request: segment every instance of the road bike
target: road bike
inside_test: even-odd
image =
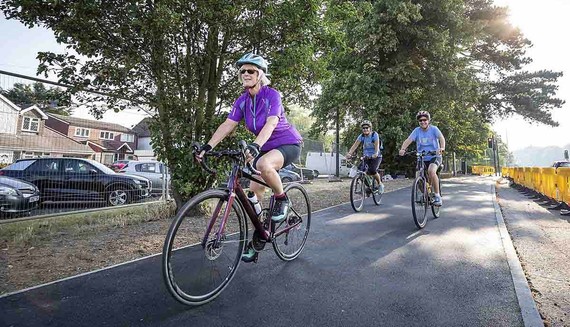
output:
[[[433,204],[435,194],[432,190],[432,188],[425,170],[424,157],[430,155],[436,155],[437,151],[424,151],[420,152],[412,151],[405,154],[416,154],[417,159],[416,166],[416,177],[412,186],[411,199],[412,210],[414,222],[419,229],[423,229],[427,223],[427,214],[428,206],[431,206],[431,211],[434,218],[440,218],[440,207]],[[441,180],[439,179],[439,189],[441,195]],[[437,170],[438,176],[441,168],[441,165]]]
[[[383,193],[379,191],[379,184],[373,176],[366,174],[367,169],[366,160],[371,158],[364,156],[359,158],[359,162],[352,167],[356,167],[356,172],[351,181],[350,194],[350,200],[352,208],[357,212],[361,211],[363,207],[365,198],[372,196],[373,200],[376,205],[380,205],[380,203]]]
[[[240,183],[240,178],[244,177],[268,187],[268,185],[254,176],[259,174],[245,159],[246,141],[240,141],[237,149],[233,149],[207,152],[201,162],[203,169],[212,174],[217,173],[207,165],[207,157],[227,158],[232,164],[226,187],[207,190],[193,197],[179,210],[170,227],[165,240],[162,255],[162,270],[165,283],[168,290],[176,300],[187,305],[200,305],[212,301],[229,285],[241,262],[241,257],[249,238],[249,232],[246,215],[253,225],[252,246],[256,252],[262,251],[267,243],[271,243],[275,253],[281,260],[290,261],[298,257],[305,245],[310,230],[311,214],[311,206],[307,192],[300,184],[290,183],[283,189],[290,202],[289,214],[284,221],[277,223],[271,220],[271,209],[275,199],[271,196],[268,208],[262,209],[258,215]],[[199,145],[193,144],[193,154],[199,153]]]

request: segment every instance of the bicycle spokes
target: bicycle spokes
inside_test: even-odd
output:
[[[307,193],[300,185],[294,184],[290,184],[284,189],[290,202],[289,212],[287,218],[282,222],[274,226],[273,235],[273,243],[274,249],[279,258],[286,261],[293,260],[299,255],[305,244],[310,227],[310,204]]]

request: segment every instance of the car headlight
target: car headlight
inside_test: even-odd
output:
[[[18,193],[15,189],[8,187],[0,186],[0,195],[17,195]]]

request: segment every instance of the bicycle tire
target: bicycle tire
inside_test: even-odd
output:
[[[426,226],[427,222],[427,209],[428,203],[425,180],[423,177],[417,177],[414,182],[412,187],[411,200],[412,210],[414,222],[418,229],[422,229]]]
[[[162,266],[163,278],[167,289],[176,300],[186,305],[196,306],[204,304],[213,300],[227,287],[233,278],[241,261],[241,257],[247,241],[247,224],[243,210],[237,197],[230,208],[228,204],[229,195],[227,190],[216,189],[203,192],[190,199],[180,210],[171,224],[164,243],[162,257]],[[220,244],[216,244],[214,236],[219,229],[219,224],[227,207],[230,211]],[[217,219],[212,224],[210,218],[215,215]]]
[[[363,175],[359,174],[353,178],[351,182],[350,193],[350,199],[351,205],[354,211],[359,212],[362,210],[364,202],[365,197],[364,190],[364,184]],[[360,194],[361,198],[360,199],[356,198],[356,194]]]
[[[439,218],[440,216],[440,212],[441,206],[434,206],[432,203],[431,206],[431,211],[434,218]],[[441,180],[439,180],[439,185],[440,197],[441,195],[442,190],[441,187]]]
[[[311,217],[311,207],[310,200],[306,191],[299,183],[291,183],[286,186],[284,190],[290,202],[288,218],[274,226],[272,245],[277,256],[284,261],[291,261],[298,257],[305,246],[310,229]]]
[[[378,191],[374,191],[378,186],[379,185],[375,178],[372,178],[372,190],[373,190],[372,194],[373,200],[374,202],[377,206],[381,204],[381,199],[383,195],[383,193],[381,193]]]

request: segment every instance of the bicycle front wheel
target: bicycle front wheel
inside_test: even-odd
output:
[[[425,228],[427,221],[427,212],[428,200],[426,192],[426,187],[425,180],[421,177],[417,177],[414,182],[412,189],[411,198],[412,211],[414,220],[414,222],[419,229]]]
[[[311,209],[309,197],[305,189],[300,184],[292,183],[285,187],[284,191],[290,201],[290,205],[288,217],[282,222],[274,226],[273,239],[273,247],[276,254],[279,258],[285,261],[291,261],[298,257],[305,245],[309,233],[311,220]]]
[[[380,205],[382,196],[383,196],[383,193],[380,193],[379,189],[378,191],[379,184],[374,177],[373,179],[372,177],[372,188],[373,192],[372,194],[373,200],[376,205]]]
[[[219,295],[229,283],[234,276],[247,240],[247,227],[241,207],[236,199],[229,205],[229,192],[222,190],[208,190],[194,197],[182,207],[172,223],[165,240],[162,256],[162,265],[163,277],[168,290],[176,300],[187,305],[199,305],[209,302]],[[224,229],[219,227],[224,222]]]
[[[364,178],[363,178],[362,174],[358,174],[357,176],[353,177],[351,184],[350,191],[350,199],[352,208],[357,212],[361,211],[363,207],[365,196]]]

